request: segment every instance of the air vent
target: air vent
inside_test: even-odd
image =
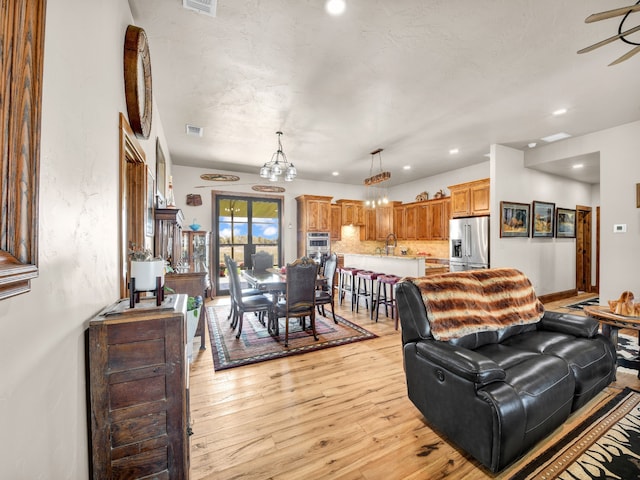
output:
[[[183,7],[187,9],[193,10],[210,16],[215,17],[216,15],[217,0],[183,0]]]
[[[186,127],[186,134],[189,136],[193,136],[202,137],[203,135],[203,127],[200,127],[192,125],[187,124]]]

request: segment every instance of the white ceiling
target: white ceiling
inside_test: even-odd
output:
[[[346,12],[338,18],[326,14],[323,0],[218,0],[215,19],[183,8],[181,0],[129,0],[135,23],[146,30],[150,46],[154,92],[173,164],[254,173],[277,150],[276,130],[283,130],[282,147],[302,178],[358,184],[370,174],[372,149],[381,148],[383,169],[391,171],[393,185],[486,161],[490,144],[497,143],[525,150],[530,141],[542,145],[541,137],[560,132],[578,136],[640,119],[640,54],[616,66],[606,66],[632,47],[619,41],[579,56],[576,51],[616,34],[621,17],[589,24],[583,21],[590,14],[634,3],[629,0],[492,0],[347,0]],[[566,159],[554,166],[539,167],[557,174],[574,175]],[[185,124],[204,127],[203,138],[186,136]],[[639,25],[640,12],[629,16],[624,29]],[[550,112],[562,107],[569,113],[555,118]],[[640,43],[640,33],[627,38]],[[456,156],[447,153],[453,148],[461,150]],[[597,183],[593,176],[580,180]],[[379,170],[376,156],[373,174]]]

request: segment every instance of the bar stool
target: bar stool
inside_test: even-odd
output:
[[[354,292],[355,280],[355,276],[360,270],[354,267],[339,267],[338,270],[338,293],[339,305],[342,305],[345,294],[349,294],[351,302],[352,309],[353,311]]]
[[[379,309],[381,304],[385,306],[385,316],[389,317],[388,308],[391,307],[391,318],[395,320],[395,329],[398,330],[398,320],[396,300],[394,292],[395,286],[399,281],[401,277],[394,275],[382,275],[377,278],[377,299],[375,320],[378,321]],[[387,295],[387,286],[389,286],[390,293]]]
[[[376,302],[374,291],[374,281],[383,274],[371,271],[360,271],[356,274],[355,301],[357,313],[359,310],[360,297],[364,297],[366,306],[370,311],[370,318],[373,319],[373,313]],[[371,306],[369,309],[369,300]]]

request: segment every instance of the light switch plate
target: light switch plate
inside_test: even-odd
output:
[[[614,224],[613,228],[613,232],[616,233],[626,233],[627,231],[627,224]]]

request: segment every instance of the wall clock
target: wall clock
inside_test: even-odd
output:
[[[143,29],[130,24],[126,31],[124,46],[124,72],[125,96],[127,111],[131,128],[137,137],[145,139],[149,138],[152,120],[152,81],[150,56],[146,33]]]

